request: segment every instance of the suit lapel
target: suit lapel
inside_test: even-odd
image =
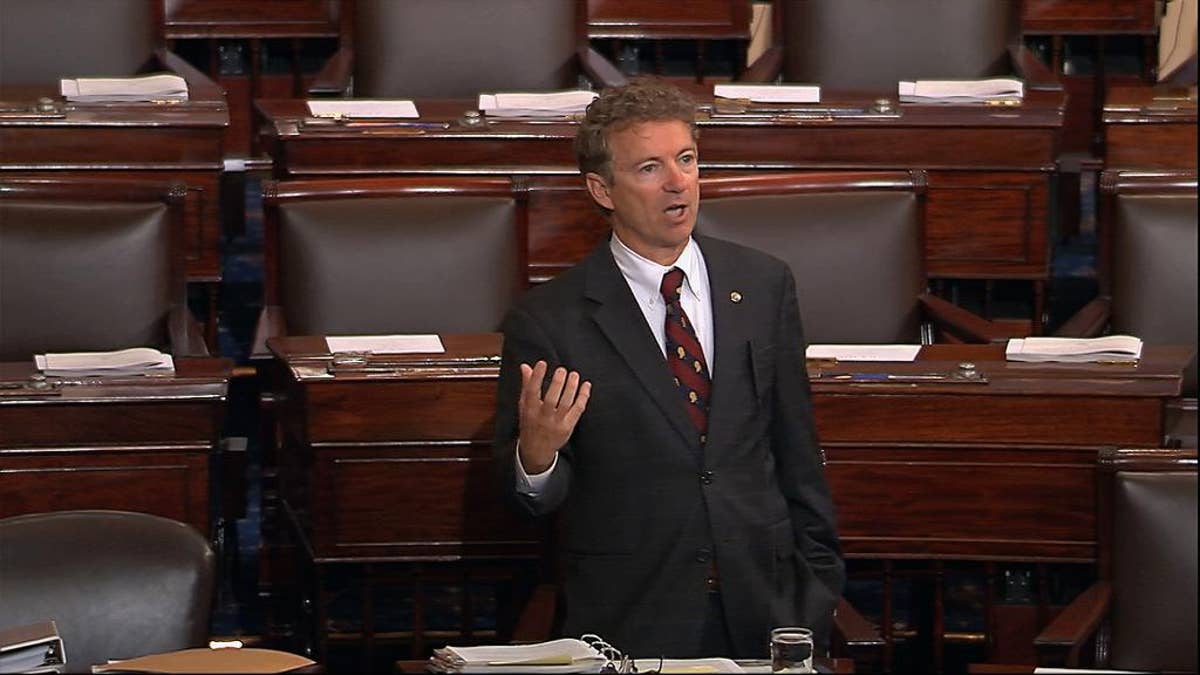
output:
[[[746,405],[739,397],[739,382],[751,381],[752,374],[747,372],[749,343],[756,321],[750,318],[760,298],[743,297],[747,287],[743,276],[746,270],[738,266],[721,244],[708,238],[696,237],[703,253],[709,277],[713,320],[714,367],[713,386],[709,419],[708,448],[720,448],[730,433],[737,433],[733,426],[737,411]]]
[[[586,261],[586,296],[597,304],[593,317],[599,328],[627,364],[642,386],[670,423],[693,451],[698,451],[699,445],[696,431],[687,414],[665,365],[664,358],[632,293],[617,267],[606,242],[590,255]]]

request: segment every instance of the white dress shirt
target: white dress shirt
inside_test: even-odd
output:
[[[610,249],[617,266],[629,287],[651,330],[666,361],[665,332],[666,306],[660,291],[662,277],[674,267],[680,268],[685,275],[680,303],[690,320],[702,348],[708,372],[712,373],[714,360],[711,290],[706,265],[701,250],[694,240],[689,238],[687,245],[672,265],[663,266],[640,255],[627,247],[614,232],[610,240]],[[518,492],[534,498],[545,485],[557,465],[557,454],[548,469],[538,474],[527,474],[520,460],[518,441],[516,477]]]

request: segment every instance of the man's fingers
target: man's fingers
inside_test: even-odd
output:
[[[544,361],[539,361],[532,367],[525,363],[520,363],[521,381],[520,401],[524,408],[539,403],[541,399],[541,387],[547,365]]]
[[[565,382],[567,378],[567,370],[561,366],[555,369],[545,394],[544,402],[552,408],[557,408],[561,398]]]
[[[572,371],[567,375],[557,409],[563,415],[575,401],[580,381],[580,377],[577,371]]]
[[[591,389],[591,381],[584,381],[579,387],[578,392],[572,404],[567,411],[563,421],[573,428],[580,418],[585,410],[590,397]]]

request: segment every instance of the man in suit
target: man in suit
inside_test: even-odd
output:
[[[733,243],[691,235],[700,205],[694,103],[675,87],[650,80],[604,91],[590,106],[576,138],[576,154],[591,197],[609,218],[613,235],[576,267],[527,293],[506,316],[496,424],[496,458],[504,485],[528,514],[561,513],[561,558],[565,579],[565,634],[597,633],[626,653],[639,657],[765,656],[770,627],[801,625],[813,628],[819,645],[828,639],[832,613],[844,585],[844,567],[812,417],[802,335],[792,274],[783,261]]]

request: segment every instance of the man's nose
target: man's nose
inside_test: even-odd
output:
[[[686,173],[683,168],[673,163],[667,164],[667,172],[663,187],[665,191],[676,193],[686,190]]]

